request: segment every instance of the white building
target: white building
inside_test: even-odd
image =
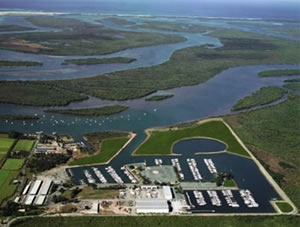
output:
[[[31,195],[36,195],[38,192],[42,183],[42,181],[40,180],[36,180],[33,185],[29,193]]]
[[[162,187],[163,191],[163,192],[165,199],[170,200],[173,198],[172,192],[171,191],[171,187],[169,186],[164,186]]]
[[[169,208],[168,203],[166,199],[136,199],[136,213],[169,213]]]
[[[47,195],[52,184],[52,180],[48,179],[46,179],[43,183],[41,188],[40,190],[40,194],[43,195]]]
[[[25,202],[24,204],[27,205],[32,205],[33,201],[34,201],[35,197],[34,195],[30,195],[26,197]]]
[[[46,197],[45,195],[39,195],[36,200],[35,203],[35,205],[42,206],[44,204]]]

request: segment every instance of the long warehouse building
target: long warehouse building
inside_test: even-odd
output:
[[[41,187],[40,192],[39,194],[42,195],[47,195],[52,184],[52,180],[48,179],[44,181]]]
[[[31,195],[37,195],[38,192],[42,183],[42,180],[36,180],[33,185],[29,193]]]
[[[166,199],[136,199],[136,213],[169,213],[169,209],[168,202]]]

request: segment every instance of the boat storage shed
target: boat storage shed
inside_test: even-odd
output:
[[[169,213],[169,209],[168,202],[166,199],[136,199],[136,213]]]

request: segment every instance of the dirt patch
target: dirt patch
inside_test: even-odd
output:
[[[42,50],[53,50],[53,49],[36,43],[32,43],[28,41],[24,40],[5,40],[7,41],[2,41],[0,44],[1,46],[5,46],[5,47],[21,51],[25,51],[30,52],[37,53]]]

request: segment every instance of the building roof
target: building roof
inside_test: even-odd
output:
[[[168,199],[169,200],[173,198],[173,197],[170,186],[164,186],[162,187],[163,191],[163,192],[165,199]]]
[[[41,195],[47,195],[51,186],[52,182],[52,180],[48,179],[47,179],[43,182],[40,192]]]
[[[31,195],[36,195],[41,185],[42,181],[43,180],[36,180],[33,185],[29,193]]]
[[[137,210],[140,209],[158,210],[164,210],[169,209],[168,207],[168,203],[166,199],[136,199],[136,206]]]
[[[35,202],[35,205],[40,205],[40,206],[44,204],[46,197],[45,195],[41,195],[39,196],[38,196]]]
[[[26,197],[25,202],[24,204],[27,205],[31,205],[32,204],[34,199],[35,199],[35,196],[34,195],[30,195]]]

